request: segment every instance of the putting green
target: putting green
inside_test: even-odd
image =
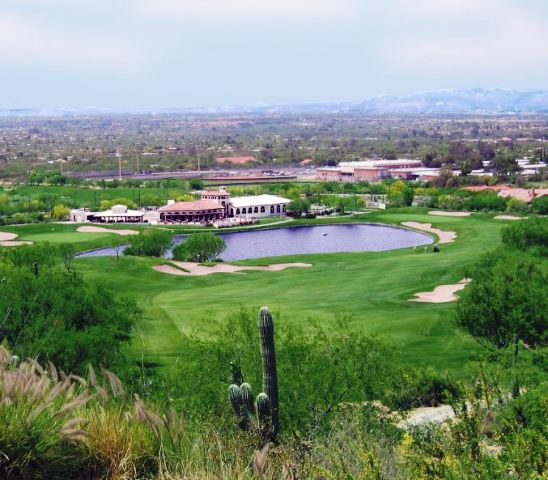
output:
[[[460,372],[466,360],[480,348],[474,340],[455,326],[452,320],[455,303],[435,304],[408,302],[415,292],[432,290],[436,285],[455,283],[464,277],[467,268],[484,252],[498,245],[501,223],[486,215],[476,214],[469,217],[435,217],[407,210],[399,212],[370,213],[363,220],[398,224],[403,221],[430,223],[443,230],[454,230],[459,234],[456,242],[442,246],[440,254],[406,249],[387,252],[351,253],[295,256],[242,262],[248,264],[292,262],[313,263],[312,268],[278,271],[252,271],[234,274],[215,274],[205,277],[188,277],[167,275],[153,270],[152,266],[162,262],[157,259],[124,257],[118,261],[111,257],[78,259],[77,266],[87,277],[111,284],[116,291],[134,297],[144,311],[144,318],[137,327],[132,348],[135,357],[168,363],[181,351],[181,333],[192,333],[206,340],[215,326],[214,320],[222,320],[242,306],[254,307],[269,305],[277,315],[279,329],[287,322],[295,322],[307,328],[315,321],[329,329],[336,329],[338,318],[348,322],[353,329],[378,335],[395,346],[399,363],[423,365]]]

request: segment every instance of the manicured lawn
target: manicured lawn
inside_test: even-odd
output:
[[[387,340],[397,349],[398,362],[416,365],[428,365],[442,370],[448,369],[458,373],[472,353],[481,349],[472,339],[454,326],[452,319],[455,304],[429,304],[408,302],[415,292],[432,290],[437,284],[454,283],[463,278],[467,267],[484,251],[492,249],[499,241],[499,229],[506,223],[493,220],[490,215],[476,214],[470,217],[432,217],[423,210],[409,209],[397,212],[374,212],[363,216],[363,221],[394,223],[409,221],[432,223],[434,227],[458,231],[456,243],[441,245],[441,253],[415,252],[409,249],[378,253],[330,254],[286,257],[267,260],[240,262],[251,264],[303,261],[314,264],[312,268],[293,269],[277,272],[249,272],[233,274],[219,274],[203,277],[178,277],[155,272],[151,267],[161,261],[153,259],[124,257],[118,262],[113,258],[89,258],[76,260],[77,268],[89,278],[108,282],[118,291],[136,299],[144,312],[144,319],[136,329],[132,350],[134,357],[169,365],[180,353],[183,345],[181,333],[192,334],[206,340],[217,319],[224,321],[228,315],[243,306],[254,307],[269,305],[276,314],[278,328],[283,328],[284,322],[294,322],[310,329],[315,322],[329,329],[336,329],[338,321],[348,322],[355,330],[369,332]]]

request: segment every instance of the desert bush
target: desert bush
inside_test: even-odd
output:
[[[456,312],[456,323],[473,335],[480,343],[498,348],[507,348],[515,335],[529,345],[542,345],[546,343],[546,326],[548,322],[548,299],[546,295],[546,286],[548,279],[547,263],[539,258],[525,253],[518,255],[511,251],[499,249],[481,257],[472,270],[473,281],[462,293],[458,302]]]
[[[504,245],[509,247],[523,250],[531,248],[536,249],[535,253],[546,254],[546,249],[548,246],[548,220],[543,218],[530,218],[515,223],[503,229],[501,235],[502,241]]]
[[[419,407],[425,407],[438,406],[446,401],[448,397],[455,398],[459,398],[461,394],[460,389],[456,382],[434,371],[433,369],[428,368],[426,369],[406,369],[402,374],[398,381],[394,381],[389,391],[386,395],[386,404],[391,408],[399,410],[406,410]]]
[[[535,198],[532,203],[532,210],[536,213],[543,215],[548,215],[548,195],[546,195]]]
[[[524,202],[514,198],[510,198],[507,203],[507,211],[511,213],[522,213],[526,212],[529,208],[529,206]]]
[[[464,202],[464,210],[479,211],[483,210],[488,211],[506,211],[507,200],[498,196],[495,192],[481,192],[470,195]]]
[[[89,362],[111,367],[124,361],[121,351],[122,344],[129,340],[133,324],[140,314],[134,302],[127,299],[115,297],[106,285],[88,282],[75,272],[69,273],[60,266],[61,258],[60,249],[51,249],[46,246],[29,246],[11,250],[0,255],[0,278],[2,282],[0,290],[0,342],[7,342],[19,357],[30,356],[44,361],[51,360],[65,370],[81,372]]]

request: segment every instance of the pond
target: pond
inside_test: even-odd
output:
[[[421,246],[432,243],[432,238],[426,234],[406,229],[383,225],[363,224],[339,224],[333,225],[306,226],[263,230],[256,230],[221,234],[225,240],[227,247],[221,256],[224,261],[232,261],[289,255],[327,253],[384,251],[408,247]],[[110,247],[81,253],[78,257],[101,256],[110,256],[115,255],[115,250]],[[174,237],[174,244],[182,243],[186,236],[180,235]],[[170,252],[165,256],[170,258]]]

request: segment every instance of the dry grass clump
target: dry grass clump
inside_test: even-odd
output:
[[[137,397],[133,401],[127,400],[121,381],[112,372],[102,371],[101,383],[90,365],[88,379],[58,371],[51,362],[46,369],[30,358],[21,362],[0,345],[0,478],[46,478],[50,479],[91,478],[127,479],[149,477],[158,473],[160,463],[171,462],[175,452],[174,447],[179,447],[183,442],[184,426],[179,416],[173,411],[166,415],[160,415],[151,410]]]

